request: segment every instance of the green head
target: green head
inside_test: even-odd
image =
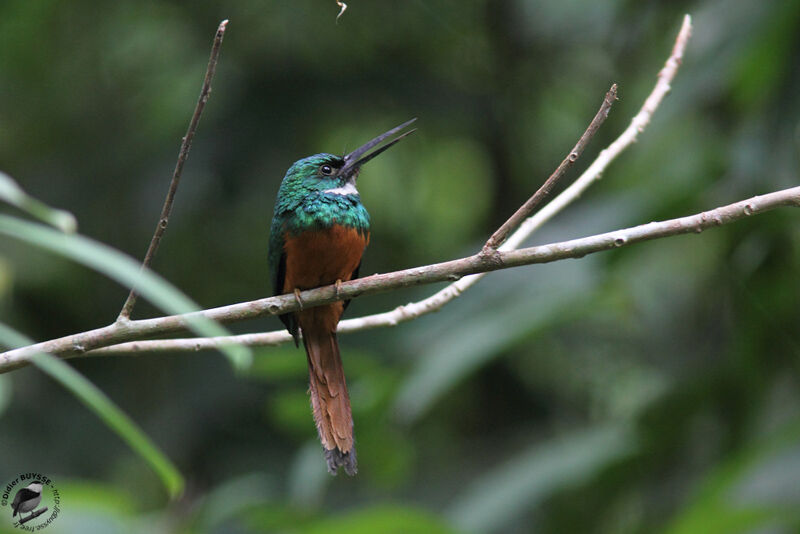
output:
[[[292,204],[310,195],[314,196],[324,194],[346,196],[357,195],[356,182],[360,170],[363,165],[411,133],[416,130],[411,130],[400,135],[376,150],[370,151],[405,128],[417,119],[412,119],[386,132],[346,155],[340,156],[325,153],[312,155],[297,161],[289,168],[280,187],[278,195],[278,204],[285,202]],[[283,208],[291,208],[288,204]]]

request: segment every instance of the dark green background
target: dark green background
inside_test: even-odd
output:
[[[337,25],[335,0],[197,2],[4,0],[0,6],[0,167],[40,200],[75,213],[83,233],[138,258],[146,249],[203,76],[213,32],[221,19],[230,18],[217,76],[154,268],[206,308],[269,295],[266,245],[274,195],[287,166],[309,153],[346,151],[408,118],[418,117],[419,132],[367,166],[358,182],[374,228],[361,273],[386,272],[470,254],[554,169],[586,127],[612,82],[618,83],[620,99],[571,178],[624,129],[641,105],[670,50],[684,13],[692,13],[695,29],[682,69],[648,130],[582,199],[548,224],[530,243],[544,243],[697,212],[798,183],[800,140],[800,1],[741,0],[670,1],[353,0]],[[800,227],[796,210],[784,209],[701,234],[667,239],[575,260],[495,273],[439,313],[401,326],[341,337],[355,420],[361,472],[355,479],[327,476],[307,402],[305,357],[293,346],[258,350],[254,369],[238,377],[217,353],[75,360],[72,364],[126,410],[179,467],[188,480],[184,498],[170,504],[157,478],[124,443],[62,388],[31,367],[0,376],[0,479],[35,470],[53,477],[62,495],[62,514],[48,532],[656,532],[788,532],[800,528],[800,316]],[[104,325],[114,320],[127,291],[92,271],[28,247],[4,241],[0,243],[0,319],[39,341]],[[356,299],[347,316],[383,311],[428,295],[435,286]],[[233,325],[239,333],[278,329],[276,318]],[[134,317],[157,313],[141,302]]]

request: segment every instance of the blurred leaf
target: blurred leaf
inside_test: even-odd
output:
[[[386,534],[447,534],[455,531],[431,514],[412,508],[381,506],[332,517],[321,520],[299,529],[298,532],[305,534],[329,534],[337,532],[352,534],[373,534],[377,533]]]
[[[174,314],[184,314],[199,310],[198,306],[170,284],[151,271],[142,271],[139,263],[127,256],[107,246],[80,235],[70,235],[56,232],[46,227],[0,214],[0,233],[77,261],[102,273],[128,287],[136,287],[139,293],[166,312]],[[227,330],[214,321],[198,315],[186,316],[187,326],[200,336],[210,337],[231,335]],[[220,346],[221,351],[228,356],[233,365],[238,369],[247,368],[251,362],[251,353],[247,347],[236,345]]]
[[[253,507],[242,513],[240,522],[248,526],[245,532],[257,532],[291,534],[299,532],[302,526],[310,522],[313,518],[308,509],[303,507],[299,508],[284,502],[274,502]],[[219,530],[223,532],[233,531],[237,532],[236,530]]]
[[[775,91],[779,90],[782,80],[788,73],[785,67],[787,60],[794,54],[793,38],[797,31],[797,23],[800,16],[800,2],[784,2],[761,22],[761,27],[749,37],[750,43],[742,53],[737,65],[731,93],[737,104],[744,109],[761,105],[769,101]]]
[[[748,531],[767,527],[800,528],[800,486],[796,483],[800,477],[800,420],[795,420],[770,436],[744,451],[729,458],[707,476],[696,496],[688,501],[686,508],[677,517],[666,531],[671,534],[687,534],[698,533],[709,534]]]
[[[275,392],[270,400],[267,408],[270,418],[275,426],[284,430],[297,437],[303,436],[312,428],[310,407],[308,395],[304,389],[297,387]]]
[[[470,297],[449,304],[445,315],[425,318],[427,325],[420,327],[430,333],[426,336],[417,336],[416,346],[409,351],[417,356],[415,366],[400,389],[394,404],[398,414],[404,421],[413,421],[427,411],[437,399],[457,384],[470,373],[481,367],[534,330],[568,311],[576,309],[576,302],[585,297],[594,283],[593,272],[596,260],[587,258],[577,262],[561,262],[558,266],[544,265],[513,270],[483,281],[470,292]]]
[[[358,455],[360,470],[359,476],[367,477],[372,484],[381,489],[391,489],[400,487],[412,477],[414,462],[414,449],[411,441],[405,433],[383,421],[379,423],[363,427],[357,427]]]
[[[321,446],[318,440],[314,439],[305,443],[295,454],[291,465],[288,480],[288,494],[291,501],[300,508],[315,508],[319,506],[324,496],[325,489],[333,479],[327,471]]]
[[[10,297],[10,294],[13,288],[14,282],[14,274],[11,266],[4,258],[0,257],[0,302]]]
[[[4,173],[0,171],[0,199],[26,212],[32,216],[66,233],[74,233],[77,229],[77,222],[74,216],[70,213],[63,210],[51,208],[38,200],[30,196],[22,190],[20,186],[10,177]]]
[[[254,349],[253,363],[247,371],[247,375],[274,383],[282,381],[294,381],[308,375],[307,361],[301,349],[297,349],[293,345],[289,347],[264,347]]]
[[[209,491],[196,505],[197,515],[193,523],[197,530],[201,532],[211,532],[224,526],[225,522],[234,517],[243,510],[255,506],[263,506],[275,493],[274,485],[269,477],[261,473],[251,473],[230,480]]]
[[[609,425],[553,439],[543,444],[537,444],[527,451],[511,459],[498,468],[475,479],[467,490],[450,505],[446,513],[451,522],[459,528],[471,532],[502,531],[503,527],[535,508],[554,493],[567,487],[588,482],[600,469],[631,451],[634,446],[634,438],[627,429]]]
[[[103,510],[111,513],[116,516],[127,516],[132,514],[137,510],[129,494],[114,486],[92,481],[58,478],[58,488],[62,495],[68,495],[71,511],[78,507],[86,508],[96,512]]]
[[[706,534],[730,534],[744,532],[773,532],[772,528],[795,526],[794,533],[800,524],[800,520],[797,514],[792,514],[785,510],[763,507],[755,507],[735,509],[720,505],[708,507],[704,512],[702,519],[697,523],[690,522],[682,524],[677,530],[667,530],[671,532]],[[774,532],[789,532],[782,530],[777,530]]]
[[[11,378],[7,375],[0,375],[0,417],[11,402],[13,392],[12,387],[12,383]]]
[[[48,354],[38,353],[30,360],[33,364],[71,392],[114,431],[137,453],[147,462],[160,478],[172,498],[179,496],[183,492],[184,481],[178,470],[170,461],[149,439],[140,428],[97,387],[63,361]],[[33,341],[0,322],[0,343],[6,346],[15,348],[30,345]]]

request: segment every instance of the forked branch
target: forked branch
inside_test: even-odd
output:
[[[656,110],[670,89],[671,84],[677,73],[691,35],[691,18],[686,14],[667,61],[658,74],[656,84],[641,108],[621,135],[606,148],[576,181],[522,224],[498,249],[503,250],[513,250],[517,248],[547,221],[581,196],[584,191],[599,180],[605,170],[616,157],[633,144],[638,134],[644,132]],[[397,325],[439,310],[481,280],[486,273],[480,273],[464,277],[450,284],[425,299],[399,306],[389,311],[346,320],[339,323],[337,332],[344,333]],[[191,338],[183,339],[153,340],[127,343],[91,351],[87,355],[102,355],[136,353],[152,351],[193,351],[217,348],[222,339],[208,339]],[[281,344],[290,340],[288,333],[283,331],[247,334],[224,339],[250,346],[268,346]]]
[[[552,174],[536,192],[491,236],[484,246],[483,250],[486,254],[497,249],[508,237],[510,233],[518,228],[534,211],[549,194],[555,186],[580,156],[583,151],[607,117],[613,103],[617,98],[617,84],[613,84],[605,96],[602,105],[589,125],[574,147]]]

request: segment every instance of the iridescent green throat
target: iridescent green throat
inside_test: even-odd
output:
[[[278,233],[294,235],[307,231],[326,228],[336,225],[357,229],[361,233],[369,232],[370,220],[368,212],[361,202],[353,180],[335,175],[327,176],[321,173],[320,169],[327,165],[338,168],[344,163],[341,157],[329,154],[317,154],[298,161],[289,168],[281,184],[276,202],[272,229]]]

